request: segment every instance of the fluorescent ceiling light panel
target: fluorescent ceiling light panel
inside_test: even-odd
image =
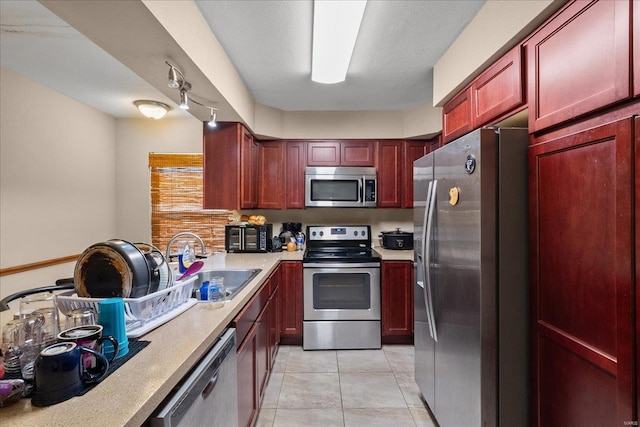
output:
[[[312,67],[312,80],[317,82],[330,84],[344,81],[349,65],[361,23],[367,0],[314,0],[314,11]]]

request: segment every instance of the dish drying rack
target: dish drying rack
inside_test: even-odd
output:
[[[174,285],[139,298],[124,298],[126,331],[128,338],[137,338],[178,316],[197,303],[196,298],[191,298],[193,285],[198,276],[194,275],[182,281],[176,281]],[[56,303],[59,310],[65,315],[74,309],[88,307],[93,309],[97,315],[99,302],[104,298],[89,298],[79,297],[73,291],[56,295]]]

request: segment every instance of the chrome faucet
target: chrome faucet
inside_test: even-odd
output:
[[[190,232],[182,232],[173,236],[169,241],[167,245],[166,252],[166,260],[169,262],[171,256],[177,256],[170,253],[171,246],[178,238],[183,237],[192,237],[198,241],[201,247],[201,254],[196,254],[196,257],[203,258],[207,258],[206,252],[206,248],[204,242],[201,237],[194,233]]]

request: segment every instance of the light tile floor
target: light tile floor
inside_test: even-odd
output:
[[[256,425],[260,427],[331,427],[335,426],[354,427],[387,426],[399,427],[406,426],[435,426],[423,404],[414,377],[414,346],[385,346],[380,350],[357,350],[303,351],[301,347],[281,345],[269,380]]]

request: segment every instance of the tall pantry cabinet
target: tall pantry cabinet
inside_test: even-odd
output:
[[[640,103],[633,79],[640,71],[632,53],[640,23],[632,19],[640,4],[637,0],[571,1],[548,20],[525,41],[530,134],[529,172],[532,399],[531,411],[532,425],[546,427],[573,425],[588,426],[613,426],[638,425],[638,347],[640,303],[637,278],[639,242],[638,216],[640,130],[638,123]]]

